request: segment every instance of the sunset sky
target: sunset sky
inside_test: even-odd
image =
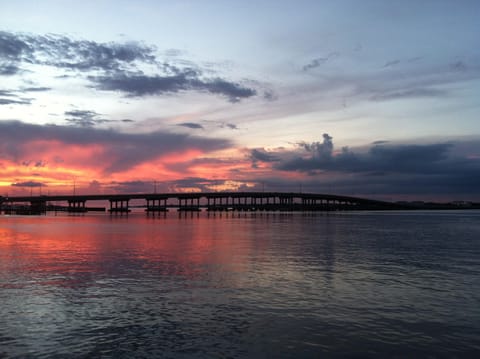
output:
[[[31,193],[70,194],[75,185],[77,193],[154,192],[193,191],[252,190],[332,193],[390,200],[480,200],[480,1],[459,0],[385,1],[381,0],[245,1],[119,1],[119,0],[0,1],[0,196]]]

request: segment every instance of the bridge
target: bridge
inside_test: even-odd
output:
[[[173,208],[179,211],[200,211],[204,209],[209,211],[314,211],[363,210],[382,210],[405,209],[405,207],[395,203],[355,197],[327,194],[283,192],[201,192],[197,193],[158,193],[136,194],[103,194],[81,195],[52,195],[0,197],[0,212],[14,214],[43,214],[49,211],[62,211],[80,213],[91,211],[107,211],[106,207],[87,207],[87,201],[105,201],[109,203],[108,213],[129,213],[132,207],[131,201],[137,201],[136,207],[145,208],[146,213],[165,212]],[[53,204],[59,202],[64,203],[64,205]]]

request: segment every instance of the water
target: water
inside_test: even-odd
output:
[[[271,358],[327,357],[350,358],[418,357],[447,358],[474,357],[480,353],[480,211],[437,212],[373,212],[314,214],[227,214],[212,216],[169,213],[166,217],[149,218],[142,213],[113,217],[103,214],[78,216],[0,217],[0,357],[60,357]]]

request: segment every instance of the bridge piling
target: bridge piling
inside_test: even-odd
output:
[[[146,198],[147,203],[146,212],[166,212],[168,211],[167,204],[167,198]]]
[[[86,212],[86,200],[78,199],[70,199],[72,200],[68,200],[68,206],[67,211],[70,213],[81,213]]]
[[[130,212],[129,205],[129,199],[119,199],[111,198],[109,199],[110,203],[110,207],[109,212],[112,213],[128,213]]]

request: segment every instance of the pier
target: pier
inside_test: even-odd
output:
[[[394,203],[362,198],[338,195],[309,193],[279,192],[201,192],[197,193],[165,193],[131,194],[61,195],[19,196],[0,197],[0,209],[3,214],[43,214],[49,211],[62,211],[74,213],[82,213],[90,211],[102,211],[110,213],[127,213],[131,211],[133,201],[137,202],[135,207],[145,208],[146,213],[164,212],[175,209],[181,212],[198,212],[204,210],[211,212],[242,211],[334,211],[357,210],[381,210],[406,209],[402,205]],[[86,204],[90,201],[103,201],[109,203],[109,207],[90,207]],[[53,205],[60,202],[65,205]]]

